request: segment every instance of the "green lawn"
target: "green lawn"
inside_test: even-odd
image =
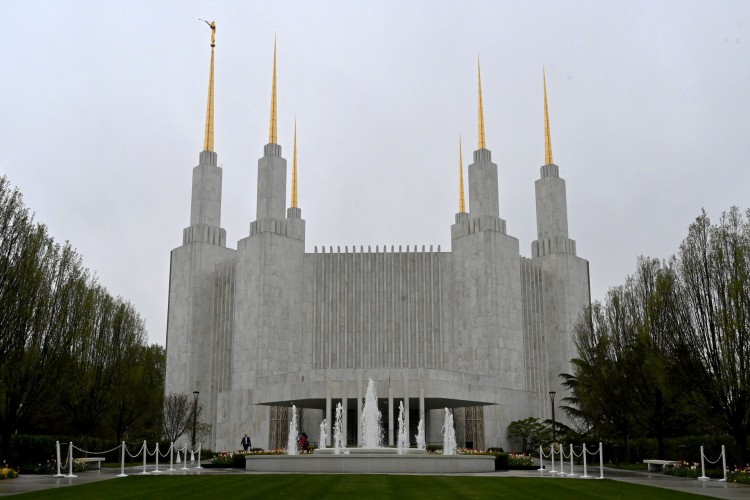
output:
[[[345,498],[368,499],[421,498],[458,500],[476,498],[531,499],[552,498],[556,500],[573,499],[652,499],[705,498],[664,489],[648,487],[609,480],[580,480],[549,478],[437,476],[358,475],[237,475],[174,476],[136,476],[25,494],[24,498],[82,499],[87,498],[125,499],[136,498],[160,499],[221,498],[227,499],[244,498],[282,498],[305,499]]]

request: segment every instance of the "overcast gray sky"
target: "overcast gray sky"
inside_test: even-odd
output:
[[[449,1],[330,1],[219,2],[203,1],[7,1],[0,2],[0,96],[0,171],[23,191],[26,203],[58,240],[70,240],[107,289],[130,300],[145,318],[151,342],[165,343],[170,249],[181,244],[182,229],[189,224],[191,172],[202,149],[210,49],[210,29],[197,18],[217,21],[215,148],[224,171],[222,218],[230,247],[246,235],[255,214],[257,161],[267,143],[274,33],[278,35],[279,140],[291,168],[293,120],[298,117],[299,201],[307,223],[306,250],[318,245],[450,245],[450,229],[457,207],[458,136],[463,135],[465,167],[477,145],[476,58],[481,57],[487,144],[499,169],[501,215],[527,257],[535,234],[534,182],[544,161],[542,67],[546,66],[554,159],[567,183],[570,236],[577,241],[578,254],[590,261],[592,299],[601,299],[609,287],[623,282],[640,254],[664,258],[675,252],[691,221],[705,208],[714,220],[733,204],[747,209],[750,180],[750,2],[744,1]]]

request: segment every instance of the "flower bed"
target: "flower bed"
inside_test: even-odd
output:
[[[736,467],[733,471],[728,471],[727,476],[728,481],[743,484],[750,484],[750,466],[746,466],[744,467]]]
[[[18,477],[18,472],[15,470],[7,466],[7,464],[3,464],[3,467],[0,468],[0,480],[8,479],[12,479]]]

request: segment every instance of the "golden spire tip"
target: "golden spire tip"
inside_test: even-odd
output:
[[[545,164],[549,165],[553,163],[550,130],[549,120],[548,105],[547,95],[546,80],[546,73],[543,66],[543,78],[544,100],[544,116],[545,138]]]
[[[210,22],[203,20],[211,28],[211,51],[210,70],[206,118],[204,142],[204,150],[210,151],[214,151],[214,56],[215,42],[216,24],[214,21]]]
[[[274,52],[273,71],[272,88],[271,111],[269,131],[269,144],[278,144],[277,129],[277,78],[276,73],[277,53],[276,34],[274,40]]]
[[[478,149],[486,149],[485,132],[483,110],[482,90],[481,81],[481,70],[480,65],[479,56],[477,57],[478,79],[478,145]]]

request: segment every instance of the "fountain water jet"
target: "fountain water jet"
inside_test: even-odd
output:
[[[335,455],[344,454],[349,454],[349,450],[346,448],[346,444],[345,440],[343,436],[342,427],[342,415],[343,411],[342,404],[338,403],[336,408],[336,412],[334,424],[334,428],[333,435],[334,441],[333,446]]]
[[[419,450],[426,450],[426,446],[424,426],[424,420],[420,419],[417,430],[416,438],[417,448]]]
[[[408,431],[406,428],[403,402],[400,402],[399,406],[398,427],[397,442],[397,446],[398,454],[400,455],[408,453],[409,444],[408,439]]]
[[[319,442],[318,449],[325,449],[327,446],[327,420],[323,419],[320,425]]]
[[[297,445],[298,441],[297,416],[296,406],[292,404],[292,410],[290,420],[289,429],[289,433],[287,447],[287,455],[297,455],[298,453]]]
[[[448,408],[445,408],[445,417],[444,424],[442,428],[443,440],[443,455],[456,455],[456,446],[455,431],[453,423],[453,417]]]
[[[369,379],[365,400],[362,411],[361,422],[361,439],[363,448],[380,448],[382,440],[382,430],[380,424],[381,414],[377,405],[377,395],[374,381]]]

